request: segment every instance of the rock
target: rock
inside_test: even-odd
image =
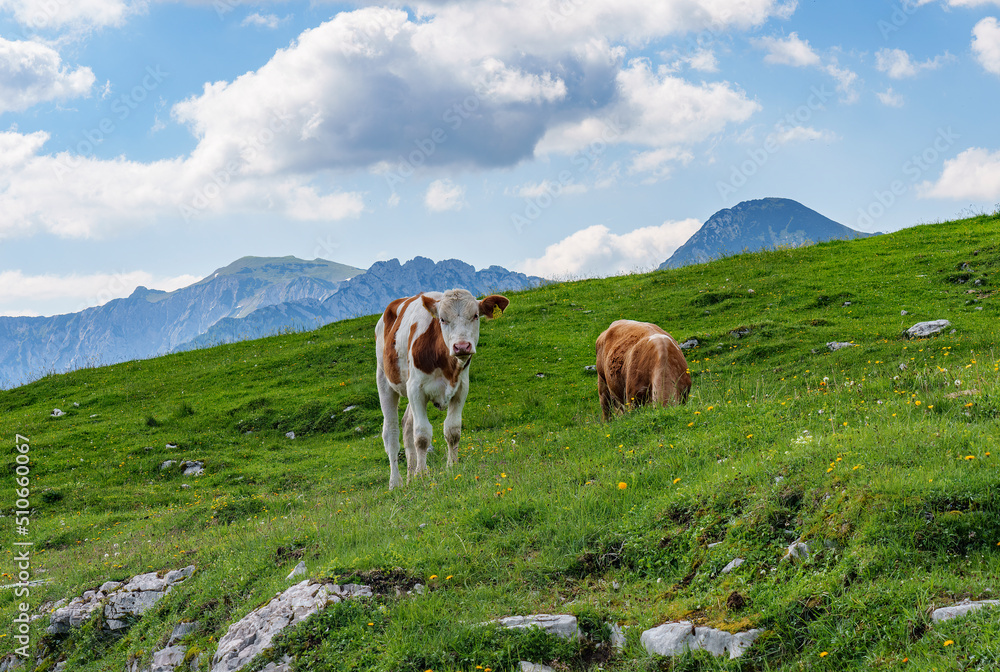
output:
[[[595,372],[596,374],[596,365],[588,365],[583,368],[587,372]]]
[[[908,311],[904,310],[901,310],[900,314],[901,316],[905,316],[909,314]]]
[[[950,321],[942,319],[942,320],[927,321],[918,323],[910,327],[905,333],[907,338],[920,338],[932,336],[940,332],[951,325]]]
[[[127,582],[106,582],[96,590],[86,591],[82,596],[74,598],[66,604],[53,609],[47,631],[51,634],[64,634],[86,622],[94,612],[104,606],[105,629],[111,631],[124,629],[136,618],[153,606],[176,584],[191,576],[196,569],[193,565],[179,570],[173,570],[160,579],[155,572],[135,576]]]
[[[852,305],[853,304],[849,301],[845,301],[841,304],[843,308],[844,307],[847,307]]]
[[[623,651],[626,644],[626,640],[625,635],[620,626],[616,623],[612,623],[609,625],[610,631],[610,643],[613,649],[617,651]]]
[[[315,583],[305,580],[285,590],[285,591],[229,627],[227,633],[220,639],[218,648],[212,659],[211,672],[233,672],[242,668],[263,650],[269,648],[274,637],[287,627],[297,623],[330,604],[347,598],[372,595],[370,587],[353,584],[342,587],[335,584]]]
[[[899,368],[900,371],[904,371],[908,368],[906,364],[905,363],[901,363],[898,368]]]
[[[160,471],[166,470],[174,466],[178,462],[175,460],[166,460],[160,464]]]
[[[346,407],[341,411],[344,413],[351,411],[357,408],[357,406],[355,405],[350,405]]]
[[[307,571],[306,565],[304,561],[300,561],[296,566],[286,578],[289,580],[296,577],[305,575]]]
[[[54,408],[56,409],[53,409],[50,415],[53,417],[59,417],[65,415],[64,411],[58,408]]]
[[[177,444],[169,443],[168,443],[164,446],[168,449],[175,449],[177,448]]]
[[[808,546],[800,541],[796,541],[791,544],[786,551],[785,555],[782,557],[782,561],[788,560],[793,562],[800,561],[804,561],[809,559],[809,551]]]
[[[740,339],[750,334],[752,330],[750,327],[743,326],[736,329],[730,331],[729,333],[737,339]]]
[[[734,570],[743,564],[745,560],[741,558],[736,558],[729,563],[721,570],[720,574],[727,574]]]
[[[854,344],[849,342],[827,342],[827,348],[831,351],[836,351],[844,348],[853,347],[858,347]]]
[[[281,662],[272,662],[262,668],[262,672],[290,672],[292,659],[292,658],[286,654]]]
[[[554,669],[548,666],[525,661],[519,661],[519,668],[521,672],[555,672]]]
[[[423,595],[425,591],[425,586],[417,582],[413,587],[411,591],[408,591],[408,594],[412,594]]]
[[[699,346],[699,341],[695,338],[691,338],[678,345],[682,350],[686,350],[694,348]]]
[[[79,406],[81,405],[77,402],[73,402],[73,406],[77,408],[81,407]]]
[[[22,659],[13,653],[10,653],[0,658],[0,672],[11,672],[15,670],[19,670],[26,669],[24,662]]]
[[[175,644],[181,640],[184,637],[196,631],[198,627],[198,623],[193,621],[179,623],[173,630],[167,643],[170,646]]]
[[[295,435],[294,431],[290,431],[285,434],[286,438],[291,439],[295,439]]]
[[[689,621],[667,623],[643,632],[640,638],[640,642],[650,654],[673,656],[682,654],[686,651],[705,650],[718,657],[728,651],[730,659],[739,658],[763,631],[756,629],[741,633],[734,634],[706,627],[696,627]]]
[[[204,463],[201,461],[185,461],[180,463],[180,467],[184,470],[182,475],[189,476],[198,476],[204,474]]]
[[[551,634],[567,639],[578,639],[580,635],[576,617],[571,615],[536,614],[528,616],[514,616],[498,619],[494,621],[503,627],[513,629],[525,629],[533,627],[537,627]]]
[[[937,609],[932,614],[933,621],[943,621],[965,615],[985,607],[994,607],[1000,605],[1000,600],[991,600],[975,601],[963,600],[957,604]]]
[[[183,664],[187,650],[185,646],[170,646],[154,653],[148,672],[173,672]]]

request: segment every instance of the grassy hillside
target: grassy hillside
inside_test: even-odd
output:
[[[210,654],[229,625],[290,584],[284,578],[301,558],[312,577],[375,583],[383,597],[330,608],[281,641],[271,654],[300,654],[298,669],[508,670],[525,657],[563,669],[648,670],[992,670],[1000,666],[1000,612],[931,625],[930,610],[964,599],[997,598],[1000,587],[1000,353],[997,348],[1000,217],[981,217],[865,239],[734,257],[703,265],[648,274],[560,284],[512,295],[507,315],[483,325],[466,411],[459,465],[446,471],[440,412],[432,412],[438,450],[431,454],[431,476],[390,493],[374,374],[374,315],[295,334],[51,377],[0,395],[7,473],[14,471],[14,433],[31,438],[33,572],[51,581],[32,590],[31,605],[76,595],[109,579],[195,564],[199,570],[119,640],[105,639],[86,627],[64,640],[42,636],[46,618],[35,623],[35,637],[53,662],[68,655],[72,670],[123,670],[127,659],[162,645],[179,619],[202,623],[185,644]],[[592,365],[595,338],[612,320],[624,317],[657,322],[680,340],[695,336],[702,344],[687,354],[695,385],[686,407],[642,410],[602,424]],[[637,641],[642,630],[678,618],[736,632],[753,627],[767,630],[743,658],[729,662],[700,652],[670,661],[648,657]],[[603,620],[625,625],[629,645],[621,655],[478,626],[490,618],[529,613],[576,613],[600,640]],[[912,342],[900,334],[918,320],[949,319],[955,332]],[[192,479],[159,467],[165,459],[204,460],[206,474]],[[800,538],[813,549],[804,565],[779,561],[790,543]],[[2,584],[13,581],[12,543],[2,544]],[[0,621],[17,614],[11,590],[2,590]],[[417,582],[429,586],[423,596],[396,596]],[[4,479],[4,507],[9,515],[13,475]],[[747,562],[726,576],[719,571],[736,556]],[[857,347],[829,352],[827,341],[852,341]],[[14,649],[8,632],[0,632],[0,652]]]

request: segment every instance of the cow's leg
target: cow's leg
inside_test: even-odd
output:
[[[603,375],[599,375],[598,380],[599,396],[603,419],[606,422],[611,420],[613,412],[612,407],[612,396],[608,385]]]
[[[444,424],[444,433],[448,448],[447,466],[452,467],[458,460],[458,448],[461,436],[462,422],[462,413],[468,390],[467,384],[459,389],[449,402],[447,415]]]
[[[402,429],[403,433],[403,441],[406,458],[408,475],[407,481],[408,483],[416,468],[417,461],[413,430],[414,426],[412,412],[412,403],[408,403],[407,407],[404,413]]]
[[[432,440],[432,427],[427,415],[427,398],[419,388],[415,385],[412,390],[408,388],[409,409],[411,409],[411,417],[413,425],[412,435],[414,443],[415,466],[411,469],[408,462],[408,478],[421,475],[427,471],[426,460],[426,455]]]
[[[390,385],[381,367],[377,370],[376,379],[383,419],[383,426],[382,435],[384,446],[390,465],[390,490],[402,484],[402,480],[398,469],[399,439],[399,429],[398,408],[400,395]]]

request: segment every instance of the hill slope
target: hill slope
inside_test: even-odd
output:
[[[690,264],[700,263],[741,252],[784,247],[798,247],[806,244],[838,239],[854,239],[873,235],[850,229],[793,200],[780,198],[767,198],[742,202],[731,208],[721,210],[708,219],[702,227],[661,265],[660,269],[675,268]]]
[[[995,598],[1000,587],[1000,486],[995,438],[1000,432],[1000,361],[995,350],[998,316],[995,277],[1000,268],[1000,217],[982,217],[865,239],[743,255],[671,271],[561,284],[511,294],[507,313],[482,325],[457,468],[445,470],[443,450],[431,454],[431,475],[390,493],[374,374],[374,315],[336,323],[316,330],[50,377],[0,395],[6,427],[30,439],[32,513],[24,538],[33,542],[31,573],[50,582],[31,589],[30,608],[140,573],[196,565],[197,572],[117,639],[90,625],[64,636],[44,635],[46,616],[32,624],[32,641],[47,670],[60,659],[72,670],[120,670],[164,643],[179,620],[199,624],[180,644],[203,668],[229,625],[289,585],[285,577],[301,559],[310,577],[377,585],[381,596],[357,605],[335,605],[275,642],[268,656],[295,656],[297,669],[430,670],[513,670],[522,658],[564,669],[645,670],[897,670],[996,669],[1000,662],[1000,628],[995,613],[933,623],[929,610],[965,599]],[[602,424],[591,365],[595,337],[613,320],[623,317],[658,322],[680,340],[696,337],[701,345],[687,353],[694,384],[687,406],[638,411]],[[731,661],[696,652],[669,664],[651,660],[639,643],[641,630],[677,619],[736,632],[755,627],[765,631],[743,658]],[[622,652],[562,644],[530,633],[505,638],[479,624],[502,615],[574,612],[599,639],[607,620],[623,625],[628,643]],[[933,339],[907,340],[900,334],[917,321],[941,318],[953,325]],[[205,474],[187,478],[165,460],[201,460]],[[800,539],[810,550],[804,563],[781,561],[790,543]],[[0,590],[0,612],[12,623],[17,600]],[[441,444],[441,413],[431,409],[436,441]],[[856,346],[830,352],[829,341],[852,341]],[[745,562],[729,574],[721,571],[737,557]],[[418,581],[426,592],[405,594]],[[0,654],[15,644],[0,638]]]

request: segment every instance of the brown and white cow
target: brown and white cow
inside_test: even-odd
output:
[[[495,310],[504,311],[510,302],[504,296],[491,295],[478,302],[468,290],[453,289],[445,292],[428,292],[395,300],[388,305],[376,326],[377,383],[383,417],[383,441],[390,464],[390,490],[402,484],[398,469],[399,439],[398,403],[401,396],[409,400],[403,419],[403,441],[406,453],[408,481],[413,477],[427,471],[426,455],[431,445],[432,428],[427,416],[427,403],[432,402],[440,409],[447,408],[444,433],[448,448],[448,467],[457,462],[463,407],[469,390],[469,366],[478,342],[481,316],[491,320]]]
[[[691,386],[691,379],[686,360],[677,342],[666,331],[654,324],[629,320],[617,320],[596,340],[596,364],[600,400],[604,421],[610,420],[614,411],[647,404],[667,405],[686,402]]]

